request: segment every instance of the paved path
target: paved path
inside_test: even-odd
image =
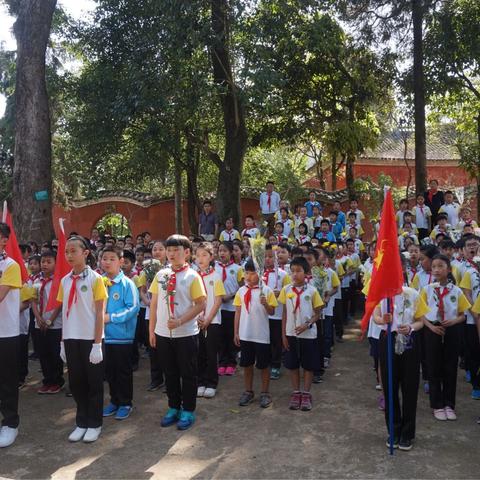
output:
[[[21,393],[21,430],[15,446],[0,452],[0,476],[8,478],[109,478],[243,478],[472,478],[479,477],[480,426],[474,422],[480,413],[480,403],[470,399],[468,385],[459,377],[457,422],[437,422],[430,413],[426,394],[420,392],[417,426],[417,439],[414,449],[408,453],[397,451],[391,458],[385,445],[386,435],[383,413],[377,409],[377,394],[367,344],[355,340],[356,331],[351,329],[345,343],[336,346],[332,366],[327,371],[324,384],[314,386],[314,409],[310,412],[291,412],[287,407],[290,389],[286,375],[271,385],[274,402],[271,408],[263,410],[256,404],[242,408],[236,405],[242,389],[242,375],[222,379],[218,395],[214,400],[199,399],[197,424],[189,432],[181,433],[172,428],[163,430],[159,425],[160,415],[166,410],[166,396],[160,392],[146,393],[148,359],[143,359],[140,370],[135,375],[135,413],[125,422],[106,419],[102,436],[95,444],[68,444],[67,437],[74,423],[73,399],[63,396],[40,396],[35,393],[39,381],[38,362],[29,362],[32,376],[27,387]]]

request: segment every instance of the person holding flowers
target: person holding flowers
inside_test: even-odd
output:
[[[319,358],[316,323],[319,317],[323,302],[316,288],[312,285],[307,285],[305,279],[310,270],[308,262],[302,256],[292,259],[290,266],[292,283],[286,286],[281,290],[278,301],[284,305],[282,320],[282,337],[283,345],[286,351],[284,361],[285,367],[289,370],[293,389],[290,400],[289,409],[308,411],[312,409],[312,397],[310,392],[314,371],[319,369]],[[300,367],[303,367],[303,390],[300,389]]]
[[[155,348],[165,374],[169,409],[161,422],[162,428],[176,424],[179,430],[185,430],[194,425],[197,391],[198,357],[198,339],[199,329],[197,318],[206,309],[206,293],[200,275],[186,262],[191,253],[191,244],[187,237],[176,234],[170,236],[165,243],[170,266],[159,271],[151,285],[149,291],[152,295],[150,307],[149,336],[151,346]]]

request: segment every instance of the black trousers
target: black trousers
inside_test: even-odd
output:
[[[13,428],[17,428],[19,424],[18,406],[19,394],[18,386],[19,380],[18,360],[19,344],[19,336],[14,337],[0,338],[0,412],[3,417],[2,426],[7,426]]]
[[[459,346],[461,331],[463,326],[458,324],[447,328],[444,337],[433,333],[429,328],[424,328],[425,348],[425,353],[428,372],[430,403],[432,409],[441,409],[446,407],[455,408],[456,390]]]
[[[33,352],[36,355],[38,355],[38,345],[35,324],[35,317],[33,313],[33,311],[30,307],[29,312],[29,325],[27,339],[27,345],[28,343],[28,337],[31,337],[32,340]],[[28,348],[27,346],[27,350],[28,352]]]
[[[107,380],[109,384],[110,396],[110,400],[113,405],[120,406],[131,406],[133,395],[133,381],[132,354],[133,344],[105,344],[105,372]]]
[[[160,385],[164,383],[164,372],[160,357],[155,349],[150,344],[149,337],[149,333],[146,338],[150,364],[150,376],[152,384]],[[149,332],[149,320],[145,320],[145,327],[147,332]]]
[[[404,351],[402,355],[396,355],[394,349],[396,334],[394,331],[391,336],[391,343],[393,355],[393,369],[392,373],[393,381],[393,412],[394,438],[401,440],[411,440],[415,438],[416,415],[419,382],[420,362],[420,353],[418,348],[416,334],[412,336],[413,343],[412,348]],[[382,332],[379,341],[379,357],[381,369],[382,383],[384,388],[385,402],[385,417],[388,433],[389,431],[389,419],[390,413],[389,409],[388,378],[387,356],[388,350],[388,338],[386,332]],[[400,406],[399,390],[401,390],[402,397],[402,401]]]
[[[208,388],[212,388],[216,389],[218,384],[218,363],[217,358],[221,328],[221,324],[210,324],[206,331],[201,331],[199,335],[198,373],[198,385]]]
[[[43,375],[43,385],[56,385],[63,386],[64,382],[63,373],[63,362],[60,357],[60,347],[62,335],[62,329],[48,329],[44,331],[36,329],[38,352]]]
[[[324,342],[323,323],[323,319],[319,319],[316,323],[317,331],[317,338],[316,338],[318,357],[318,361],[319,369],[314,371],[314,375],[323,375],[324,371]]]
[[[346,287],[342,287],[342,299],[343,307],[342,312],[343,316],[342,320],[344,325],[348,323],[348,317],[350,310],[351,297],[351,293],[350,286]]]
[[[335,335],[340,338],[344,337],[343,336],[344,330],[343,323],[344,325],[344,302],[343,297],[340,299],[335,299],[334,308],[334,317]],[[343,288],[342,290],[342,296],[343,294]]]
[[[425,228],[418,228],[418,240],[420,241],[429,236],[429,230]]]
[[[157,346],[156,351],[164,368],[166,383],[169,408],[182,409],[192,413],[196,408],[197,383],[198,365],[198,335],[178,338],[169,338],[156,335]]]
[[[237,366],[236,356],[238,349],[234,343],[234,322],[235,312],[221,310],[221,333],[219,355],[219,366],[225,367],[230,366]]]
[[[148,341],[148,324],[145,323],[145,315],[146,309],[145,307],[141,307],[137,316],[137,320],[135,332],[135,339],[132,345],[132,364],[134,365],[139,363],[140,356],[139,353],[139,345],[147,345]]]
[[[479,373],[480,367],[480,344],[478,332],[476,325],[466,324],[464,329],[465,335],[465,369],[470,372],[472,388],[477,390],[480,389],[480,377]]]
[[[92,340],[69,339],[64,341],[66,355],[68,367],[70,389],[77,406],[76,421],[77,426],[83,428],[96,428],[102,426],[103,416],[103,408],[104,392],[103,388],[104,370],[104,360],[98,364],[90,363],[89,358],[93,342]]]
[[[428,368],[426,360],[425,334],[425,332],[429,329],[425,327],[426,328],[423,328],[417,333],[418,337],[417,336],[420,349],[421,367],[423,381],[425,382],[429,380],[428,373]]]
[[[18,338],[19,349],[18,354],[18,367],[19,381],[24,381],[28,375],[28,344],[29,334],[21,334]],[[32,335],[35,336],[35,333]]]
[[[270,336],[271,356],[271,362],[270,367],[279,369],[281,367],[282,355],[282,321],[278,319],[269,319]]]

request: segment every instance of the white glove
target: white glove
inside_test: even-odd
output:
[[[64,343],[65,342],[61,341],[60,346],[60,357],[63,362],[66,363],[66,356]]]
[[[92,347],[89,358],[90,363],[95,364],[102,362],[103,358],[102,348],[102,344],[100,343],[95,343],[91,345],[93,346]]]

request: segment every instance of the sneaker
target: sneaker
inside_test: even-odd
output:
[[[315,375],[313,378],[313,383],[318,384],[323,383],[323,379],[321,375]]]
[[[381,384],[377,383],[375,387],[375,388],[377,391],[381,391],[382,389],[382,388]]]
[[[166,414],[162,419],[161,422],[161,426],[164,427],[168,427],[176,423],[178,423],[177,422],[179,418],[180,410],[175,409],[173,408],[169,408]]]
[[[378,409],[382,411],[385,411],[385,399],[383,395],[382,395],[378,397]]]
[[[205,388],[204,394],[203,397],[206,398],[213,398],[216,394],[216,389],[214,388]]]
[[[138,371],[139,367],[139,363],[138,362],[132,365],[132,371],[134,372]]]
[[[330,358],[328,357],[324,357],[324,368],[329,368],[330,364]]]
[[[446,409],[434,409],[433,414],[436,419],[441,421],[445,421],[447,420],[447,416],[445,410]]]
[[[260,394],[260,404],[261,408],[267,408],[271,405],[272,401],[271,395],[269,393],[265,392],[264,392]]]
[[[289,405],[289,409],[294,410],[299,410],[301,405],[302,395],[300,391],[294,391],[291,395]]]
[[[102,427],[97,427],[95,428],[88,428],[84,436],[83,437],[83,442],[86,443],[92,443],[96,441],[99,437],[101,433]]]
[[[303,392],[301,395],[301,404],[300,409],[303,411],[310,411],[312,408],[312,398],[311,394],[307,392]]]
[[[78,442],[83,439],[84,436],[87,431],[87,428],[82,428],[77,426],[73,432],[69,435],[68,440],[71,442]]]
[[[60,392],[62,388],[62,386],[58,385],[52,385],[49,387],[48,394],[56,394]]]
[[[25,384],[25,380],[20,380],[22,381],[19,381],[18,385],[18,389],[20,390],[24,388],[26,383]]]
[[[468,383],[472,382],[471,381],[471,375],[470,371],[466,371],[465,374],[465,381]]]
[[[336,342],[340,343],[344,343],[344,341],[342,337],[336,337]]]
[[[177,423],[177,429],[180,430],[186,430],[190,428],[194,424],[195,420],[195,416],[194,412],[190,412],[182,410],[180,416],[180,417]]]
[[[18,428],[14,428],[6,426],[2,426],[0,430],[0,448],[8,447],[14,443],[16,438],[18,434]]]
[[[203,397],[206,389],[207,388],[203,386],[199,386],[197,389],[197,397]]]
[[[413,445],[411,440],[407,439],[402,439],[404,440],[400,440],[398,447],[400,450],[405,451],[409,451],[412,449]]]
[[[37,390],[37,394],[41,395],[50,393],[49,392],[50,386],[47,385],[43,385]]]
[[[270,377],[270,379],[274,380],[278,380],[280,377],[280,369],[278,368],[271,368]]]
[[[455,411],[450,407],[446,407],[445,410],[446,419],[452,421],[458,420],[457,419],[457,417]]]
[[[165,382],[151,382],[147,388],[148,393],[149,392],[153,392],[158,390],[163,387],[164,383]]]
[[[235,366],[228,366],[225,371],[225,375],[229,376],[233,376],[235,374],[236,368]]]
[[[217,372],[219,376],[224,376],[226,371],[226,367],[221,366],[221,367],[218,368]]]
[[[116,420],[123,420],[129,417],[133,409],[133,407],[131,406],[120,406],[118,409],[118,410],[115,417]]]
[[[246,391],[242,393],[242,394],[239,401],[239,406],[246,406],[250,404],[253,401],[254,397],[254,392],[252,391]]]
[[[399,448],[399,442],[398,438],[394,438],[393,447],[395,449]],[[388,437],[386,443],[387,448],[390,448],[390,437]]]
[[[480,400],[480,389],[473,389],[472,392],[471,397],[472,395],[472,399],[479,400]]]
[[[65,396],[67,397],[71,397],[74,395],[71,392],[71,391],[69,387],[68,386],[65,390]]]
[[[429,394],[429,384],[427,380],[425,383],[424,381],[424,392],[425,394]]]
[[[118,406],[113,404],[114,403],[108,403],[110,404],[103,408],[103,417],[107,417],[112,416],[116,414],[118,410]]]

